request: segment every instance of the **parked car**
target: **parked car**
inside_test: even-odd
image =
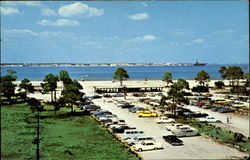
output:
[[[201,122],[216,123],[222,123],[222,121],[220,120],[215,119],[215,117],[206,117],[204,118],[197,118],[197,120],[199,120]]]
[[[124,94],[118,93],[116,94],[111,95],[114,97],[124,97]]]
[[[198,130],[194,129],[182,129],[178,130],[173,130],[172,133],[177,136],[180,137],[196,136],[200,135],[199,134]]]
[[[113,96],[109,94],[104,94],[103,97],[107,98],[111,98]]]
[[[143,136],[138,136],[137,138],[137,136],[131,139],[126,140],[129,145],[134,145],[142,142],[143,141],[150,140],[156,142],[154,138],[152,136],[148,136],[142,135]]]
[[[134,105],[127,103],[123,104],[118,105],[118,107],[123,108],[130,108],[134,107]]]
[[[218,111],[220,109],[225,108],[225,106],[215,106],[210,109],[213,111]]]
[[[165,135],[167,136],[163,136],[163,138],[164,140],[172,145],[176,146],[179,145],[183,145],[183,141],[179,139],[176,135]]]
[[[144,108],[140,107],[134,107],[127,109],[130,111],[128,112],[136,113],[137,111],[141,111],[146,110]]]
[[[140,130],[126,130],[121,136],[124,140],[131,139],[132,139],[136,137],[144,135],[144,132]]]
[[[158,124],[163,123],[173,123],[176,121],[172,118],[170,118],[163,116],[165,117],[161,117],[157,119],[156,120],[156,121]]]
[[[223,113],[234,112],[235,110],[236,109],[232,109],[228,107],[223,107],[225,108],[221,108],[217,110],[218,112]]]
[[[140,143],[132,146],[132,148],[133,148],[137,151],[142,152],[140,151],[150,150],[163,149],[163,145],[160,143],[152,141],[144,141]]]
[[[121,119],[113,118],[115,119],[111,119],[110,118],[111,122],[105,123],[104,127],[110,127],[108,126],[116,124],[121,123],[125,123],[125,121]]]
[[[138,117],[156,117],[159,115],[155,112],[151,111],[139,111],[141,112],[137,112]]]
[[[100,106],[94,105],[86,105],[85,104],[84,109],[88,111],[91,111],[95,110],[100,109]]]
[[[166,126],[166,130],[169,131],[177,130],[181,129],[185,129],[183,128],[187,129],[191,127],[190,126],[181,124],[179,123],[173,123],[173,124]]]
[[[215,99],[215,104],[224,104],[228,102],[224,99],[217,99],[216,101]]]

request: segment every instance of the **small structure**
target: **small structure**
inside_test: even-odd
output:
[[[126,87],[126,91],[127,93],[132,92],[161,92],[163,89],[163,87]],[[94,91],[97,93],[116,93],[123,92],[123,90],[124,86],[119,86],[115,87],[94,87]]]

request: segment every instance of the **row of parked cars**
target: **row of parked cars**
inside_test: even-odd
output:
[[[219,99],[212,102],[213,103],[207,102],[199,101],[201,102],[195,101],[193,101],[189,104],[191,105],[206,109],[211,109],[213,111],[223,113],[235,112],[236,109],[232,108],[234,107],[229,107],[234,104],[233,103],[232,101],[227,101],[223,99]]]
[[[149,136],[145,135],[143,131],[136,128],[137,127],[130,126],[126,124],[125,120],[118,118],[117,115],[113,114],[109,111],[107,110],[103,110],[98,107],[95,107],[99,109],[95,109],[89,112],[92,114],[104,127],[108,129],[119,137],[136,151],[141,151],[158,149],[162,149],[163,145],[155,140],[156,139],[151,136]]]

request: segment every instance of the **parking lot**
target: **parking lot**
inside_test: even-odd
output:
[[[128,109],[122,109],[118,107],[113,103],[108,103],[106,98],[101,99],[97,99],[93,100],[94,103],[101,106],[102,109],[108,110],[115,114],[120,118],[125,120],[128,125],[135,127],[140,130],[143,130],[146,135],[152,136],[159,142],[163,144],[164,149],[160,150],[146,151],[140,153],[144,159],[221,159],[242,158],[243,156],[247,156],[247,154],[239,151],[233,148],[222,145],[202,136],[191,137],[181,138],[185,144],[182,146],[173,146],[163,140],[162,136],[169,133],[165,128],[165,124],[156,124],[155,119],[157,118],[139,118],[136,114],[128,112]],[[122,98],[116,98],[119,99],[124,99]]]

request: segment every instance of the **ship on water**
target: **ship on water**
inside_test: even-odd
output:
[[[207,64],[205,63],[199,63],[197,59],[196,63],[193,64],[193,66],[205,66]]]

